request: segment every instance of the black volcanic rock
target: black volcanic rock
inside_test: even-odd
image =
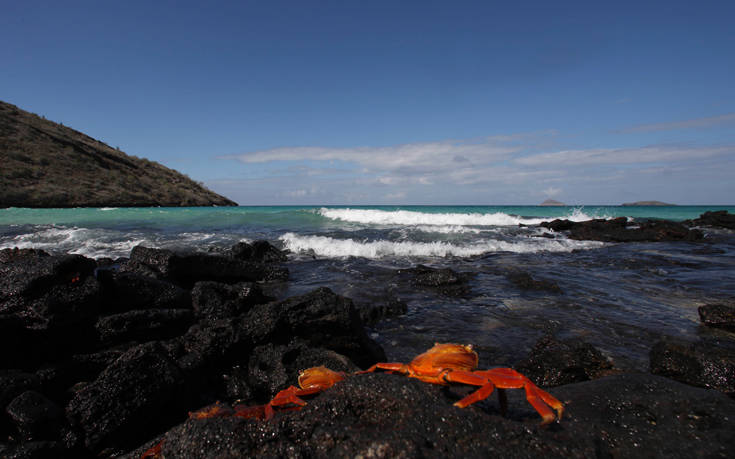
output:
[[[42,439],[51,440],[59,438],[64,420],[64,411],[56,404],[41,394],[35,391],[26,391],[14,399],[6,408],[6,412],[12,420],[21,436],[26,440],[34,440]]]
[[[132,310],[149,309],[184,309],[191,308],[192,302],[190,292],[169,282],[164,281],[132,272],[117,272],[113,270],[97,269],[97,277],[102,286],[102,293],[105,310],[111,312],[124,312]]]
[[[206,281],[197,282],[192,290],[192,300],[194,312],[198,318],[207,318],[211,319],[235,317],[247,311],[255,304],[267,303],[273,299],[264,295],[261,289],[257,284],[250,282],[243,282],[231,285],[215,282]]]
[[[95,324],[95,328],[98,334],[100,342],[108,346],[114,344],[132,341],[140,342],[167,339],[183,334],[193,324],[193,312],[189,309],[148,309],[144,310],[136,310],[100,317]]]
[[[152,276],[158,278],[165,278],[169,277],[170,265],[172,259],[176,256],[174,252],[170,250],[155,248],[150,248],[140,245],[134,247],[131,251],[129,260],[120,267],[121,271],[126,272],[132,272],[147,276]]]
[[[556,282],[545,280],[539,280],[535,279],[528,273],[520,271],[516,271],[506,274],[506,277],[517,287],[524,290],[541,290],[556,293],[562,293],[561,289]]]
[[[306,294],[289,298],[279,302],[255,306],[246,314],[241,326],[254,343],[259,344],[267,342],[286,343],[295,337],[301,337],[311,346],[333,350],[348,357],[360,367],[366,367],[376,362],[385,360],[385,353],[367,334],[351,299],[337,295],[328,288],[320,288]]]
[[[271,343],[256,347],[248,364],[248,385],[254,391],[254,395],[265,401],[270,400],[277,392],[295,384],[301,370],[322,365],[335,371],[354,372],[360,370],[347,357],[330,350],[310,347],[303,339],[296,339],[286,345],[275,345]]]
[[[141,246],[135,246],[132,251],[128,264],[120,269],[124,271],[130,271],[152,276],[170,281],[190,289],[197,281],[211,281],[227,283],[285,280],[288,278],[288,269],[265,263],[238,259],[227,255],[212,253],[193,253],[177,254],[169,250],[148,248]]]
[[[559,340],[547,335],[536,342],[529,357],[514,367],[518,371],[526,376],[541,387],[550,387],[596,379],[609,373],[613,364],[591,345],[580,340]]]
[[[568,238],[576,240],[591,240],[607,242],[650,242],[673,241],[696,241],[703,238],[702,232],[698,230],[692,230],[680,223],[668,221],[646,221],[633,225],[624,217],[609,219],[597,219],[581,222],[575,222],[567,220],[554,220],[550,222],[542,222],[540,226],[556,231],[569,231]]]
[[[74,283],[91,274],[96,267],[95,261],[79,255],[49,256],[45,252],[39,251],[28,252],[20,251],[12,252],[9,248],[4,257],[5,261],[0,264],[0,312],[8,309],[2,306],[2,302],[16,299],[20,297],[31,299],[41,296],[46,293],[55,285],[68,285]]]
[[[162,426],[169,413],[176,413],[186,408],[177,403],[177,396],[183,383],[181,370],[169,357],[159,343],[153,342],[135,347],[124,354],[102,372],[98,378],[76,393],[67,406],[66,411],[69,419],[83,431],[86,447],[94,451],[101,451],[104,447],[118,448],[128,445],[132,440]]]
[[[466,273],[458,273],[451,269],[447,268],[433,268],[422,265],[418,265],[412,268],[402,269],[396,271],[397,280],[405,280],[412,286],[423,288],[429,288],[445,295],[452,296],[462,296],[468,294],[470,290],[468,281],[472,276]]]
[[[92,325],[99,310],[100,286],[92,274],[95,267],[94,261],[79,255],[49,256],[37,253],[29,256],[14,257],[10,261],[0,264],[0,331],[4,331],[0,343],[10,344],[16,351],[4,352],[0,360],[7,365],[29,368],[40,360],[51,360],[78,350],[88,345],[93,338]],[[16,349],[23,349],[22,355]]]
[[[10,104],[0,101],[0,171],[0,207],[78,207],[181,206],[232,206],[237,204],[209,190],[186,176],[155,162],[128,155],[78,131],[44,119]]]
[[[672,339],[667,339],[656,343],[650,351],[650,367],[652,373],[674,379],[684,383],[700,387],[715,389],[735,397],[735,351],[707,343],[693,343]]]
[[[283,262],[287,261],[287,257],[285,253],[268,242],[264,240],[259,240],[251,243],[241,242],[234,245],[230,250],[232,256],[237,259],[244,260],[267,262]]]
[[[712,304],[710,305],[699,306],[698,311],[701,322],[705,325],[730,331],[735,333],[735,306],[718,304]]]
[[[406,303],[393,295],[388,294],[367,303],[363,303],[356,306],[362,322],[367,325],[372,325],[386,318],[398,316],[406,314],[408,307]]]
[[[552,389],[553,395],[567,403],[565,415],[560,422],[546,427],[538,427],[539,418],[520,391],[509,391],[509,418],[500,417],[495,399],[463,409],[452,406],[458,395],[441,387],[396,375],[371,374],[350,377],[324,392],[309,398],[307,405],[300,411],[278,413],[272,422],[262,422],[232,417],[189,420],[167,432],[162,438],[161,448],[163,457],[536,457],[637,457],[644,455],[659,457],[726,457],[735,446],[731,420],[735,413],[735,402],[719,393],[687,386],[665,378],[642,374],[624,374]],[[127,457],[139,457],[146,447],[142,447]]]
[[[11,248],[0,249],[0,263],[6,263],[17,260],[25,258],[33,258],[46,257],[51,256],[46,252],[39,249],[27,248],[21,249],[17,247]]]
[[[684,223],[691,226],[704,226],[724,228],[731,229],[735,229],[735,215],[729,213],[725,210],[719,211],[708,211],[704,213],[696,219],[684,221]]]

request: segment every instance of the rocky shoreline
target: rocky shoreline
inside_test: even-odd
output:
[[[161,456],[180,457],[289,456],[334,457],[450,456],[486,457],[495,453],[510,456],[602,457],[629,456],[728,457],[735,446],[731,420],[735,419],[735,350],[716,341],[694,343],[664,339],[652,347],[649,373],[623,373],[594,347],[582,341],[543,337],[515,368],[566,404],[562,420],[544,427],[521,391],[508,391],[509,411],[502,417],[495,397],[461,410],[451,405],[470,390],[462,386],[444,388],[393,374],[354,375],[310,399],[304,410],[279,413],[269,422],[233,417],[189,419],[188,413],[219,402],[223,405],[265,403],[278,391],[296,383],[300,369],[321,365],[350,374],[387,358],[379,345],[366,333],[365,324],[405,312],[405,304],[391,297],[366,309],[324,287],[279,301],[273,297],[288,281],[287,255],[265,241],[204,253],[181,253],[137,246],[127,258],[94,260],[78,255],[53,255],[34,249],[0,249],[0,403],[0,457],[139,457],[158,444]],[[733,216],[713,213],[689,223],[645,222],[634,225],[614,220],[577,223],[551,222],[542,226],[574,236],[611,241],[702,240],[703,232],[688,225],[727,227]],[[443,295],[466,295],[472,279],[470,275],[420,265],[395,272],[396,280]],[[701,307],[702,323],[731,333],[735,326],[735,308],[728,303]],[[555,290],[559,286],[534,279],[522,272],[511,272],[507,277],[520,288]]]

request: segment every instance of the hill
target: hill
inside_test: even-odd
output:
[[[0,101],[0,199],[0,207],[122,207],[145,206],[232,206],[238,204],[213,192],[178,172],[155,162],[129,155],[73,129],[47,120],[10,104]]]
[[[621,206],[673,206],[676,204],[671,204],[659,201],[636,201],[638,202],[626,203],[621,204]]]
[[[538,205],[543,206],[565,206],[567,205],[563,203],[552,199],[548,199]]]

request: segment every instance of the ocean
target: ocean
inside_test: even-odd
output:
[[[135,245],[183,250],[207,251],[214,247],[226,248],[239,241],[265,239],[291,252],[287,264],[292,276],[287,284],[273,287],[272,295],[283,298],[324,286],[353,299],[358,306],[367,307],[395,298],[408,304],[407,314],[382,320],[369,328],[370,335],[382,345],[391,360],[407,361],[436,342],[472,343],[481,355],[480,366],[513,365],[525,357],[538,339],[549,334],[561,339],[579,338],[597,347],[621,369],[646,371],[650,347],[662,337],[676,337],[692,341],[718,339],[724,332],[700,326],[697,306],[735,299],[735,233],[725,230],[705,229],[705,242],[609,243],[570,240],[534,225],[560,217],[577,221],[624,216],[635,221],[646,219],[680,220],[695,218],[707,210],[726,210],[735,214],[735,206],[674,206],[652,207],[592,206],[577,207],[501,206],[253,206],[212,208],[150,208],[0,209],[0,247],[35,247],[51,252],[77,253],[90,257],[126,257]],[[448,268],[470,275],[468,293],[454,297],[431,289],[408,285],[397,278],[396,271],[421,264],[435,268]],[[508,279],[508,273],[529,273],[534,279],[555,282],[562,292],[520,289]]]

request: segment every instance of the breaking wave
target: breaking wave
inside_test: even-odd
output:
[[[207,232],[187,232],[168,235],[157,233],[144,233],[137,231],[120,231],[108,229],[52,226],[18,234],[12,237],[0,240],[0,248],[32,248],[55,252],[78,254],[92,258],[109,257],[113,258],[129,256],[131,249],[137,245],[162,248],[189,248],[195,250],[203,250],[212,245],[233,243],[237,240],[249,242],[247,238],[219,234]]]
[[[322,208],[317,212],[323,217],[340,221],[364,224],[393,225],[418,225],[441,226],[452,228],[470,226],[517,226],[518,224],[535,225],[545,221],[553,220],[555,217],[523,217],[500,212],[492,213],[432,213],[402,210],[390,211],[375,209],[327,208]],[[600,217],[588,215],[580,209],[574,209],[568,216],[561,217],[574,221],[583,221],[595,218],[608,218],[604,216]]]
[[[542,252],[567,252],[577,249],[588,249],[602,247],[603,243],[591,241],[576,241],[564,239],[555,240],[540,238],[526,238],[522,241],[514,242],[495,240],[487,240],[461,245],[438,241],[432,242],[391,241],[384,240],[370,241],[358,241],[351,239],[339,239],[323,236],[303,236],[292,233],[287,233],[278,238],[284,243],[284,247],[294,252],[312,252],[319,256],[334,258],[350,256],[368,258],[399,257],[447,257],[452,256],[465,257],[497,252],[531,253]]]

